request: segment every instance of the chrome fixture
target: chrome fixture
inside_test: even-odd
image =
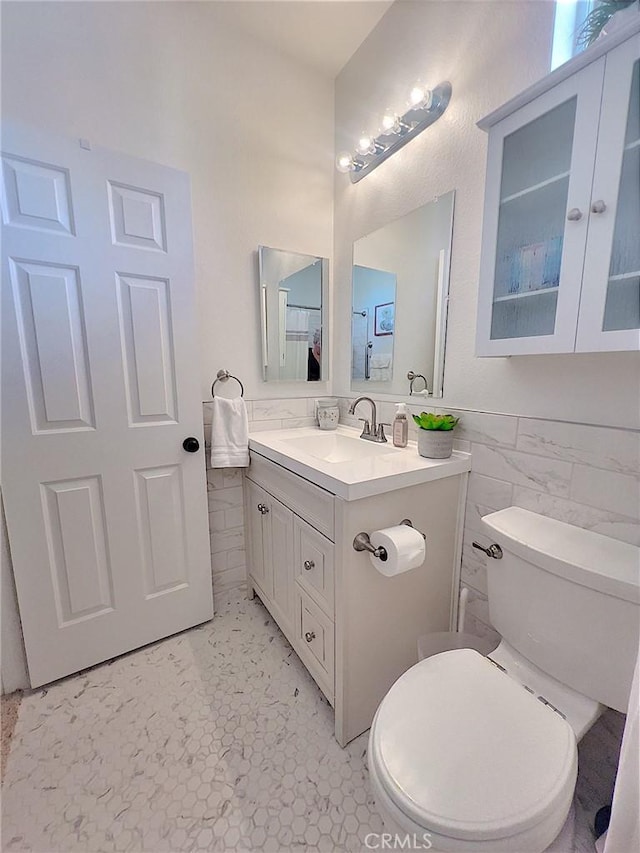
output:
[[[362,134],[356,145],[354,153],[346,151],[339,153],[336,159],[336,168],[341,172],[350,174],[351,183],[356,183],[442,116],[450,102],[452,90],[451,84],[446,80],[431,90],[419,83],[415,84],[411,90],[408,103],[409,108],[401,115],[392,110],[388,110],[383,117],[377,135]]]
[[[414,383],[416,379],[423,379],[425,387],[425,391],[429,392],[428,386],[428,382],[425,376],[410,370],[407,374],[407,379],[410,380],[410,388],[409,392],[411,396],[414,393],[413,388]]]
[[[474,541],[472,544],[473,548],[483,551],[486,555],[494,559],[502,559],[503,555],[502,549],[500,545],[494,543],[487,547],[482,546],[480,543]]]
[[[365,532],[359,532],[354,538],[352,545],[355,550],[360,552],[367,551],[384,562],[388,559],[388,554],[385,548],[382,546],[375,547],[371,542],[369,534]],[[406,518],[399,523],[413,528],[414,527],[410,519]],[[420,531],[421,536],[426,540],[426,535]]]
[[[216,378],[213,383],[211,387],[211,391],[212,397],[215,397],[215,391],[214,393],[215,385],[219,382],[225,382],[230,379],[234,379],[238,384],[240,386],[241,396],[245,395],[244,394],[244,390],[243,383],[235,376],[231,374],[228,370],[224,369],[219,369],[216,375]]]
[[[370,397],[362,396],[356,399],[351,405],[348,414],[353,415],[358,404],[363,401],[370,403],[371,407],[371,423],[368,419],[362,418],[358,419],[364,422],[363,428],[360,438],[379,443],[386,443],[387,439],[384,432],[384,426],[389,426],[391,424],[377,423],[377,414],[375,402]]]
[[[368,341],[365,347],[365,380],[369,380],[371,377],[371,370],[370,366],[371,358],[371,351],[373,347],[373,341]]]
[[[371,553],[382,561],[385,562],[388,558],[388,554],[385,548],[381,546],[376,547],[371,543],[369,534],[365,532],[360,532],[355,537],[353,541],[353,548],[357,551],[366,551]]]

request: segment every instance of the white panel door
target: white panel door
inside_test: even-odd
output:
[[[2,144],[2,437],[3,492],[31,685],[38,686],[199,623],[213,616],[202,419],[198,377],[189,176],[182,172],[27,129],[4,124]],[[198,440],[199,450],[186,453],[182,442],[189,436]]]

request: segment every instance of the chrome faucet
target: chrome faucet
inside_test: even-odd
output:
[[[368,419],[362,418],[358,418],[364,422],[363,429],[359,438],[380,443],[386,443],[387,439],[384,432],[385,423],[377,424],[377,414],[375,402],[370,398],[366,396],[360,396],[351,405],[349,409],[349,414],[353,415],[358,404],[363,401],[368,402],[371,406],[371,423]]]

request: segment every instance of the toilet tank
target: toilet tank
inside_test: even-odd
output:
[[[626,712],[640,641],[640,548],[516,507],[510,507],[483,517],[482,524],[486,535],[502,549],[503,559],[487,558],[489,612],[492,624],[505,640],[527,659],[556,679],[583,694],[619,711]]]

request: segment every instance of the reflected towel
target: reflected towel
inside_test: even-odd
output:
[[[373,369],[391,368],[391,354],[386,354],[372,354],[370,358],[370,367]]]
[[[213,402],[211,452],[211,468],[236,467],[247,467],[249,463],[248,434],[248,419],[246,407],[242,397],[231,399],[219,397],[214,397]]]

